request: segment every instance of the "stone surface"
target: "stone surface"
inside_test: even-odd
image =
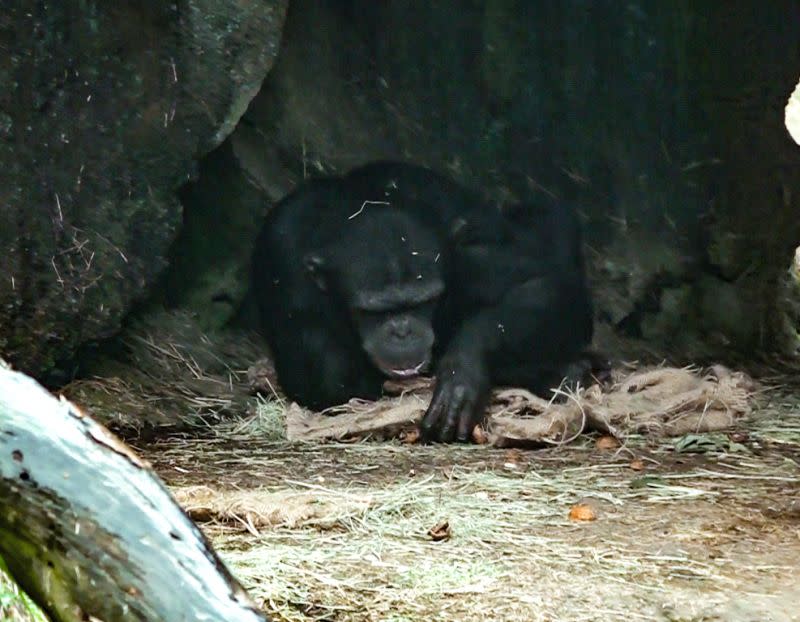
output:
[[[0,351],[19,368],[44,378],[54,368],[62,373],[78,345],[112,334],[135,302],[143,296],[164,266],[166,254],[182,218],[177,191],[195,171],[195,160],[221,143],[234,127],[261,84],[276,57],[287,0],[186,0],[158,3],[141,0],[117,3],[76,0],[32,3],[12,0],[3,4],[0,26],[0,83],[5,86],[0,94],[0,248]]]
[[[523,0],[429,3],[294,0],[289,8],[276,65],[265,77],[276,54],[285,3],[262,0],[186,0],[153,8],[142,0],[121,5],[71,0],[61,3],[9,3],[0,22],[0,45],[12,52],[0,58],[0,80],[11,86],[0,94],[0,221],[0,244],[0,351],[33,373],[70,360],[76,345],[112,333],[136,300],[148,293],[164,264],[171,263],[154,300],[196,314],[202,327],[214,330],[247,315],[247,260],[265,210],[307,176],[346,169],[376,158],[403,158],[440,169],[495,201],[560,199],[576,204],[584,220],[591,280],[597,294],[598,335],[638,340],[659,357],[673,350],[686,360],[773,349],[798,353],[793,291],[783,285],[799,238],[800,151],[784,127],[784,107],[797,79],[797,68],[787,61],[800,39],[800,8],[789,0],[758,6],[732,2],[711,13],[689,3],[590,3],[573,0],[535,8]],[[202,162],[200,180],[185,185],[201,155],[223,144]]]
[[[574,0],[554,4],[487,0],[462,3],[369,3],[296,0],[290,5],[280,58],[230,140],[240,168],[275,201],[303,178],[323,171],[344,170],[374,158],[401,157],[432,166],[486,193],[492,200],[557,198],[575,203],[583,215],[592,280],[598,298],[597,319],[620,336],[642,339],[652,351],[664,353],[673,345],[686,358],[781,348],[783,307],[779,286],[800,239],[800,153],[783,124],[784,106],[797,80],[797,67],[786,60],[800,41],[800,8],[789,0],[760,5],[733,2],[710,13],[690,3],[590,3]]]

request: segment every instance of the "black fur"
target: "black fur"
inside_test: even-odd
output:
[[[408,164],[377,162],[355,170],[343,177],[309,181],[282,201],[270,213],[255,249],[252,283],[281,384],[290,397],[313,408],[324,408],[355,397],[378,398],[386,374],[405,374],[424,369],[431,358],[438,382],[422,427],[425,438],[444,441],[469,439],[474,425],[482,419],[492,385],[515,385],[541,392],[557,383],[579,358],[592,337],[592,309],[584,273],[579,226],[573,210],[556,203],[546,206],[518,205],[501,212],[433,171]]]

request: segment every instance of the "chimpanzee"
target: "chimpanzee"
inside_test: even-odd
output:
[[[467,441],[483,417],[492,385],[523,386],[540,393],[559,383],[569,366],[579,359],[592,336],[592,308],[584,271],[579,224],[573,211],[563,204],[535,205],[522,203],[501,211],[455,183],[426,168],[398,162],[374,162],[342,176],[310,180],[280,202],[269,214],[256,246],[253,264],[253,287],[281,386],[289,397],[317,410],[355,398],[379,398],[385,378],[406,378],[432,370],[436,376],[435,392],[421,426],[427,440]]]

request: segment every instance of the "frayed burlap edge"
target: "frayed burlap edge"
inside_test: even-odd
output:
[[[568,443],[587,431],[600,431],[619,437],[634,433],[662,436],[673,436],[726,429],[750,412],[752,395],[757,385],[748,375],[718,365],[706,370],[668,367],[653,368],[632,372],[616,370],[609,386],[596,385],[571,391],[556,388],[550,401],[521,389],[501,389],[494,391],[486,424],[475,432],[475,440],[503,447],[532,444]],[[401,394],[374,402],[355,400],[322,413],[314,413],[292,403],[287,414],[287,438],[294,441],[312,441],[404,438],[411,441],[417,437],[415,429],[424,414],[431,397],[431,383],[423,380],[410,385],[390,387]]]

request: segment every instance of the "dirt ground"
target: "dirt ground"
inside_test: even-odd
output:
[[[275,620],[308,621],[492,620],[527,621],[665,620],[675,622],[800,620],[800,394],[774,392],[760,399],[755,414],[735,432],[658,441],[631,436],[622,447],[599,448],[593,437],[562,447],[533,451],[378,443],[293,445],[266,441],[242,428],[208,437],[176,436],[138,447],[181,499],[203,490],[207,497],[239,496],[226,511],[194,512],[226,562]],[[577,503],[589,504],[596,520],[578,521],[569,516]]]

